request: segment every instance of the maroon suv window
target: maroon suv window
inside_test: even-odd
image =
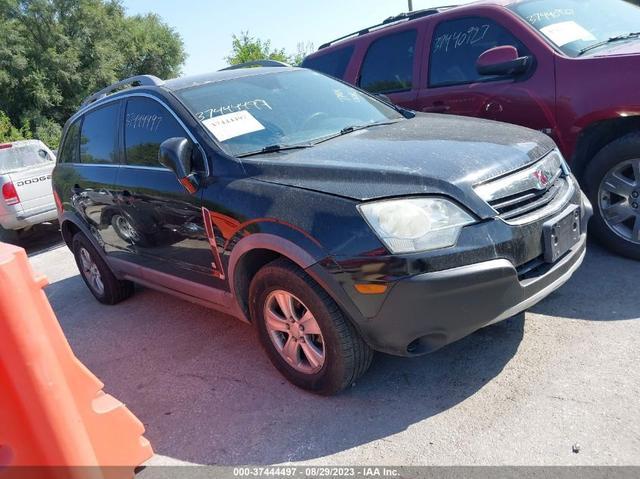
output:
[[[380,38],[371,44],[365,56],[360,72],[359,87],[373,93],[389,93],[409,90],[412,88],[414,57],[417,34],[416,30],[407,30]]]
[[[437,25],[432,40],[430,51],[429,78],[429,87],[445,86],[495,80],[501,78],[493,76],[484,76],[479,74],[476,69],[476,62],[481,54],[490,49],[497,46],[510,45],[517,48],[520,56],[529,55],[523,44],[506,29],[492,20],[481,17],[469,17],[447,21],[444,21]]]
[[[301,67],[310,69],[341,79],[344,77],[345,72],[354,50],[354,46],[349,46],[339,49],[330,51],[324,54],[318,54],[310,58],[307,58],[302,62]]]

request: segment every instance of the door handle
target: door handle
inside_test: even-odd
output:
[[[499,114],[503,112],[503,107],[501,103],[497,101],[489,101],[485,106],[485,112],[488,114]]]
[[[432,106],[425,107],[421,110],[424,112],[435,113],[444,113],[448,112],[451,108],[448,104],[447,106],[443,101],[437,101],[432,104]]]

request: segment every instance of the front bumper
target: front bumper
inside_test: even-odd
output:
[[[357,313],[353,315],[353,308],[343,307],[352,318],[360,333],[374,349],[396,355],[411,356],[432,352],[483,327],[514,316],[533,306],[565,283],[581,264],[586,253],[586,239],[587,223],[592,214],[592,206],[579,190],[571,202],[582,207],[581,234],[579,241],[555,263],[546,263],[541,260],[541,224],[551,218],[545,218],[537,225],[526,225],[516,229],[506,226],[490,226],[509,233],[495,233],[484,237],[484,245],[476,235],[476,251],[493,251],[493,257],[481,259],[471,263],[433,271],[427,268],[422,272],[393,279],[393,275],[377,276],[387,280],[388,291],[384,297],[354,298],[353,284],[365,278],[361,267],[341,275],[341,286],[354,301]],[[468,249],[453,248],[449,251],[451,262],[470,257],[470,244]],[[519,263],[501,251],[518,253],[523,260]],[[504,242],[499,246],[495,240],[498,235],[504,236]]]
[[[499,259],[438,272],[421,274],[395,284],[377,316],[360,323],[361,332],[375,349],[398,355],[417,355],[432,352],[483,327],[511,317],[531,307],[565,283],[583,261],[586,251],[586,235],[583,234],[580,241],[573,249],[541,275],[522,282],[515,267],[507,259]]]

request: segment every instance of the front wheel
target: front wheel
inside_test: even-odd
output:
[[[252,320],[257,327],[259,338],[272,363],[290,382],[306,390],[327,395],[334,394],[350,385],[367,370],[372,360],[373,353],[328,294],[305,273],[290,262],[280,259],[265,266],[255,276],[250,287],[250,311]]]
[[[617,253],[640,261],[640,133],[632,133],[612,142],[601,150],[592,160],[585,171],[585,189],[594,207],[594,216],[590,228],[595,237],[605,246]]]

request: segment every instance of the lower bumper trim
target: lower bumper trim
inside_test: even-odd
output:
[[[539,302],[566,283],[577,269],[580,267],[586,255],[586,248],[585,248],[577,261],[561,276],[538,292],[517,305],[515,305],[507,310],[497,318],[489,322],[486,326],[491,325],[512,317],[532,307]]]

